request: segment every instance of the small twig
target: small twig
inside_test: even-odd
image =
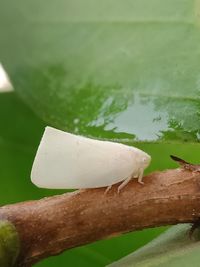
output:
[[[185,169],[189,170],[193,172],[200,172],[200,164],[195,164],[189,163],[184,160],[172,155],[169,156],[175,161],[178,162],[181,166],[182,167]]]
[[[195,222],[200,216],[200,173],[182,168],[153,173],[144,178],[145,185],[140,184],[135,180],[131,181],[118,195],[117,191],[118,185],[114,186],[105,196],[105,188],[87,190],[83,190],[33,201],[21,203],[5,206],[0,208],[0,219],[6,219],[14,224],[19,234],[21,242],[21,249],[16,266],[29,266],[49,256],[58,254],[67,249],[68,249],[127,232],[152,227],[182,223]]]

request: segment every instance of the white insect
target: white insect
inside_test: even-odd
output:
[[[143,170],[149,165],[151,158],[148,154],[134,147],[132,147],[118,143],[106,141],[100,141],[72,134],[50,127],[46,127],[45,131],[40,144],[32,167],[31,178],[32,182],[39,187],[59,189],[75,189],[92,188],[107,187],[106,192],[110,189],[112,185],[117,183],[122,182],[118,188],[118,192],[133,178],[138,178],[138,182],[142,184]]]

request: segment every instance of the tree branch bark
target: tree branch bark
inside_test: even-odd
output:
[[[195,222],[200,216],[200,173],[184,169],[174,169],[161,172],[152,173],[144,178],[145,185],[140,184],[135,180],[131,181],[118,195],[117,190],[118,185],[113,186],[111,190],[105,195],[105,188],[83,190],[33,201],[4,206],[0,208],[0,220],[8,220],[14,224],[19,234],[21,245],[20,253],[17,262],[17,266],[30,266],[44,258],[49,256],[58,254],[67,249],[68,249],[131,231],[152,227],[182,223]]]

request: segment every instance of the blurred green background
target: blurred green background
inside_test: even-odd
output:
[[[0,205],[43,197],[64,192],[60,190],[44,190],[36,188],[30,181],[30,172],[33,160],[45,126],[49,125],[75,133],[95,138],[117,141],[143,149],[152,156],[152,163],[147,172],[176,167],[175,163],[170,160],[169,155],[174,154],[192,162],[199,162],[200,116],[199,110],[200,80],[199,64],[200,60],[200,22],[199,15],[200,1],[192,0],[125,0],[98,1],[94,0],[65,0],[6,1],[0,0],[0,60],[8,73],[15,89],[13,93],[0,94]],[[128,234],[108,240],[100,241],[90,245],[68,251],[59,256],[47,259],[35,266],[103,266],[137,249],[161,233],[166,228],[156,228]]]

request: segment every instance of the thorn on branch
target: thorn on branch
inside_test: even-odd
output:
[[[200,164],[195,164],[189,163],[182,159],[178,157],[171,155],[170,156],[174,161],[178,162],[181,166],[183,168],[190,171],[195,172],[200,172]]]

